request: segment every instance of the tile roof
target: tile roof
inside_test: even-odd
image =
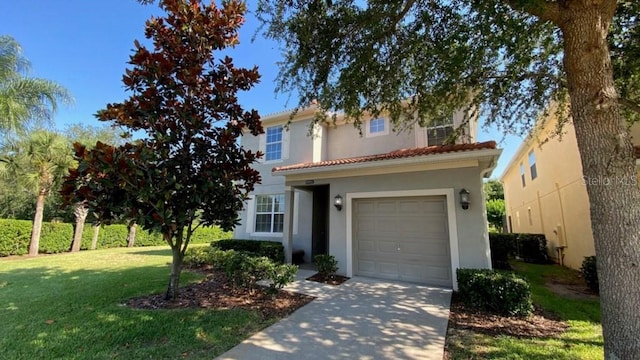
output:
[[[302,163],[284,166],[276,167],[271,171],[275,172],[315,168],[368,162],[405,158],[420,156],[442,154],[446,153],[467,151],[491,149],[496,149],[497,145],[495,141],[488,141],[486,142],[467,144],[461,144],[434,146],[396,150],[388,153],[364,156],[330,160],[312,163]]]

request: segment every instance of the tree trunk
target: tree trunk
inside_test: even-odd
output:
[[[605,359],[640,359],[640,245],[640,196],[632,144],[619,109],[606,37],[616,2],[602,1],[600,5],[595,1],[573,1],[568,3],[560,26],[564,35],[565,53],[564,63],[571,100],[571,111],[582,162],[584,180],[589,198],[591,219],[596,252],[600,288],[601,306]]]
[[[30,244],[29,247],[29,255],[33,256],[38,255],[39,246],[43,217],[45,199],[46,195],[46,191],[40,190],[37,197],[36,208],[33,224]]]
[[[91,250],[95,250],[97,248],[98,238],[100,227],[100,225],[99,224],[95,224],[94,226],[93,224],[93,233],[91,246]]]
[[[135,242],[135,238],[137,225],[136,222],[131,222],[131,224],[129,226],[129,231],[127,239],[127,247],[133,247]]]
[[[71,250],[71,252],[76,252],[80,251],[81,244],[82,240],[84,225],[85,221],[88,214],[88,208],[81,202],[74,205],[75,228],[73,240]]]
[[[175,244],[171,246],[172,250],[172,258],[173,256],[171,267],[170,281],[165,297],[166,300],[174,299],[177,297],[179,286],[179,282],[182,268],[183,256],[180,244]],[[165,239],[166,241],[166,234]]]

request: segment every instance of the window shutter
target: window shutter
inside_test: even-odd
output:
[[[288,159],[289,157],[290,133],[290,128],[283,128],[282,139],[282,159]]]
[[[266,135],[264,134],[260,134],[258,137],[259,146],[258,149],[263,155],[258,161],[259,163],[263,163],[265,162],[266,154]]]
[[[246,233],[249,234],[255,232],[255,197],[253,197],[246,201],[246,227],[247,225]]]

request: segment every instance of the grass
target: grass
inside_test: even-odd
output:
[[[165,359],[169,358],[212,359],[269,324],[262,320],[259,314],[240,309],[228,310],[136,310],[122,305],[128,298],[155,293],[163,293],[169,280],[170,249],[163,247],[129,249],[125,248],[89,251],[77,253],[31,258],[0,259],[0,359]],[[182,284],[198,280],[195,274],[183,272]]]
[[[577,276],[577,272],[557,265],[540,265],[517,262],[514,267],[516,271],[523,275],[530,281],[533,301],[535,305],[555,314],[561,319],[568,323],[569,329],[563,334],[557,338],[519,338],[505,335],[494,337],[488,335],[467,330],[461,330],[454,343],[448,345],[451,359],[572,359],[603,359],[603,346],[602,329],[600,323],[600,306],[598,300],[579,299],[571,299],[558,295],[545,286],[546,280],[553,279],[559,283],[575,284],[581,281]]]

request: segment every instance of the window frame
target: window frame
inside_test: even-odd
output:
[[[389,122],[387,118],[383,117],[376,117],[378,118],[374,118],[367,120],[366,125],[366,137],[374,137],[386,135],[389,133]],[[374,122],[378,122],[381,121],[382,123],[382,129],[374,132],[372,132],[372,126]]]
[[[253,215],[253,233],[258,234],[280,235],[283,234],[284,228],[284,218],[286,209],[285,206],[285,196],[282,192],[277,194],[263,194],[255,195],[255,203]],[[269,231],[258,231],[258,215],[269,215]],[[262,197],[268,197],[270,200],[270,209],[267,211],[258,211],[261,204],[260,199]],[[274,231],[276,224],[276,215],[282,215],[282,231]],[[280,201],[278,208],[281,211],[276,211],[276,207],[277,201],[273,201],[277,197]]]
[[[284,157],[284,125],[273,125],[275,126],[270,126],[265,129],[264,137],[265,139],[264,152],[264,156],[265,162],[275,162],[282,161]],[[270,145],[279,145],[279,158],[269,158],[269,152],[268,150]],[[279,129],[280,133],[279,136],[279,140],[269,142],[269,131],[274,129]]]
[[[520,172],[521,184],[523,188],[526,187],[526,173],[524,165],[524,162],[521,162],[520,165]]]
[[[528,153],[528,159],[530,171],[530,176],[532,181],[536,179],[538,176],[537,172],[536,159],[535,153],[533,149]]]
[[[443,122],[435,124],[431,124],[425,128],[426,136],[426,142],[427,146],[443,146],[444,142],[455,130],[454,125],[454,120],[452,115],[447,122]],[[441,140],[439,141],[434,141],[434,144],[430,140],[430,136],[431,132],[441,130],[445,130],[450,129],[449,134],[439,139],[439,137],[435,137],[435,140]]]

